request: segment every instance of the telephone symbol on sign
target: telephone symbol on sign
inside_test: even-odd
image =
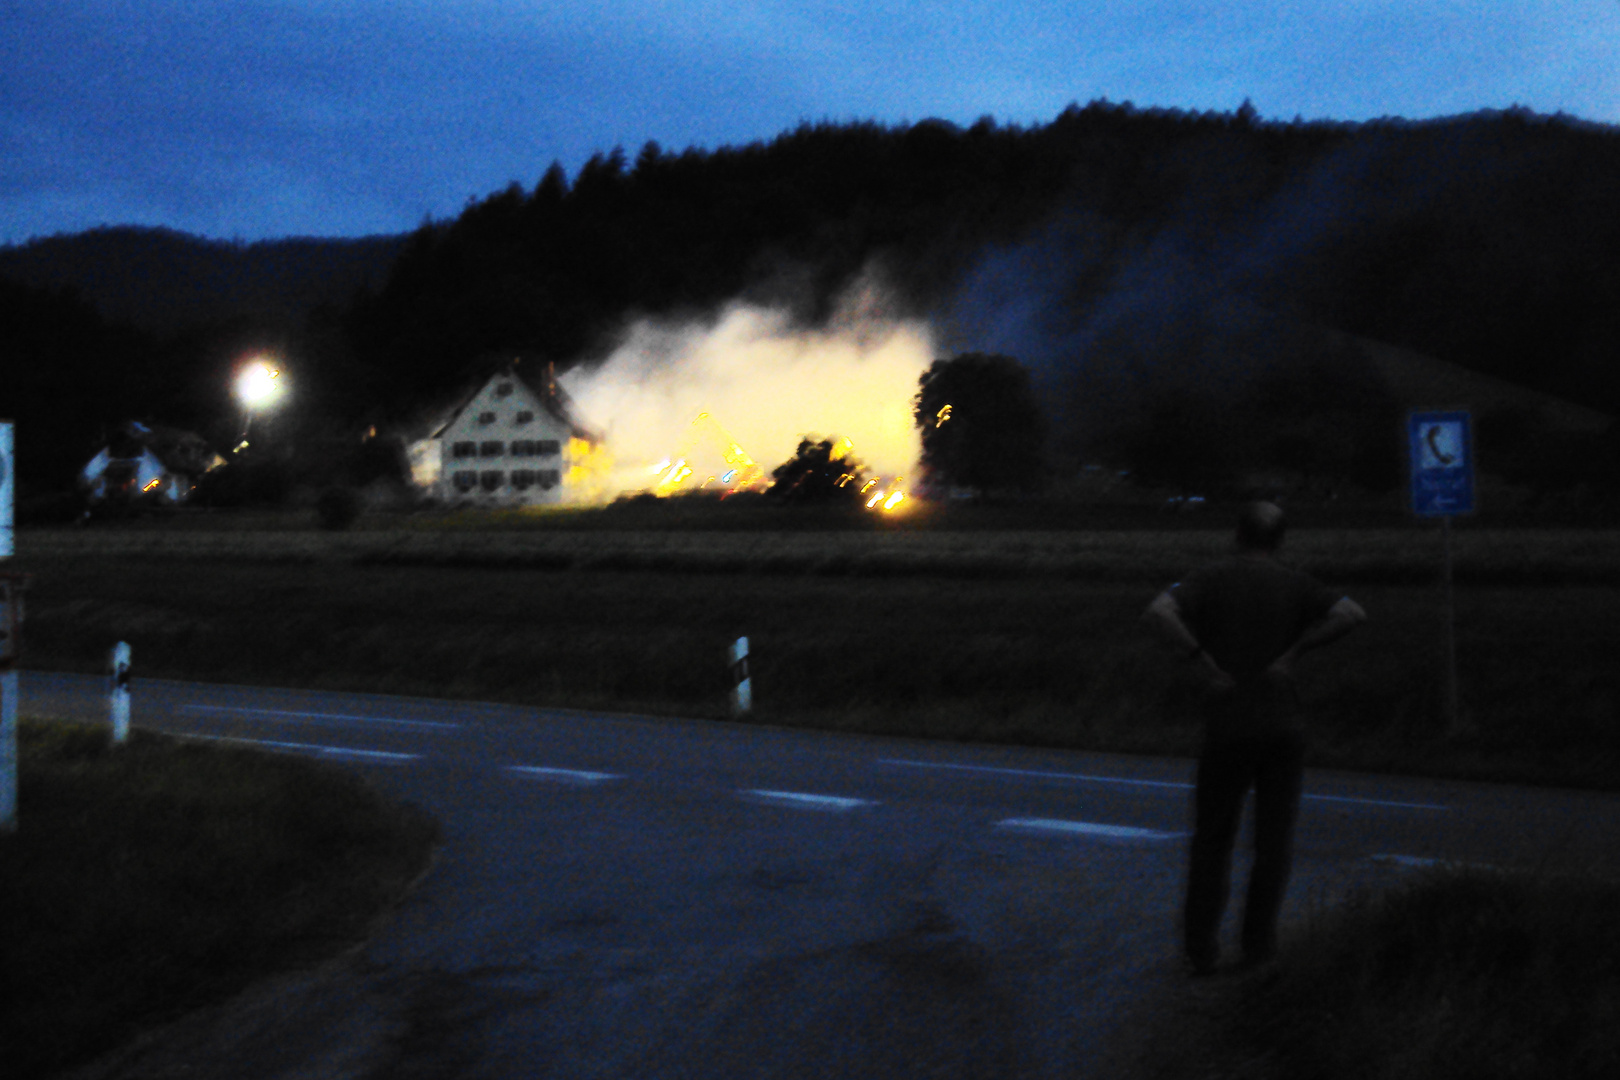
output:
[[[1425,436],[1427,444],[1437,461],[1443,466],[1451,465],[1456,459],[1456,455],[1445,452],[1439,446],[1437,441],[1443,430],[1441,426],[1435,425],[1429,428]]]

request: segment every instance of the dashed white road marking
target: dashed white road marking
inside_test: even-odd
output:
[[[1452,808],[1446,805],[1355,797],[1322,795],[1306,793],[1302,797],[1307,800],[1350,803],[1400,808],[1448,811]]]
[[[871,800],[854,798],[760,789],[747,789],[740,792],[743,796],[759,801],[802,809],[842,812],[873,804]]]
[[[1142,780],[1089,774],[1081,774],[932,762],[897,759],[879,759],[878,764],[908,767],[962,771],[1059,780],[1102,783],[1187,790],[1192,787],[1190,783]]]
[[[1367,856],[1367,860],[1410,869],[1424,869],[1437,867],[1444,869],[1499,871],[1503,868],[1490,864],[1469,862],[1442,858],[1413,856],[1401,854],[1380,853]]]
[[[1037,818],[1011,818],[997,822],[997,827],[1001,828],[1083,835],[1106,839],[1141,841],[1162,841],[1183,838],[1187,833],[1174,832],[1090,822]]]
[[[348,758],[388,764],[400,764],[418,759],[420,755],[416,754],[338,747],[316,744],[219,736],[187,734],[183,738],[259,747],[275,750],[314,754],[321,757]]]
[[[350,714],[341,714],[256,708],[188,704],[180,706],[183,711],[237,714],[295,721],[306,720],[348,722],[359,722],[445,730],[458,730],[461,725],[457,723],[413,720]]]
[[[505,771],[529,778],[576,785],[591,785],[622,778],[621,774],[536,766],[510,765],[505,767]]]
[[[1100,783],[1188,791],[1194,788],[1193,783],[1133,779],[1092,774],[1082,774],[1019,769],[897,759],[879,759],[878,764],[918,768],[949,770],[1087,783]],[[1451,807],[1439,804],[1356,797],[1303,793],[1303,800],[1347,803],[1398,808],[1449,811]]]

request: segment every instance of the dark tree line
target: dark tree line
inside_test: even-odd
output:
[[[1293,462],[1298,471],[1389,477],[1390,463],[1368,433],[1394,406],[1336,347],[1336,330],[1380,339],[1620,414],[1620,269],[1620,131],[1512,110],[1422,123],[1267,123],[1247,108],[1234,113],[1187,113],[1097,102],[1069,108],[1045,126],[809,124],[767,142],[721,149],[598,154],[571,179],[554,164],[530,188],[514,184],[401,238],[386,276],[334,272],[297,318],[221,301],[214,315],[149,328],[145,345],[126,347],[189,413],[155,418],[201,428],[224,394],[221,365],[258,342],[283,350],[315,426],[398,421],[442,404],[494,359],[520,354],[569,366],[606,348],[628,315],[704,312],[736,297],[790,306],[807,324],[825,317],[850,281],[875,267],[903,313],[933,318],[951,352],[1008,353],[1028,367],[1050,425],[1049,449],[1060,459],[1132,458],[1173,484],[1225,454],[1234,470],[1258,459]],[[63,394],[87,382],[122,387],[121,357],[72,333],[44,349],[74,354],[37,377]],[[134,275],[141,258],[129,252],[99,261],[84,294],[102,304],[108,276]],[[113,423],[146,401],[138,390],[101,397]],[[6,319],[52,319],[50,303],[24,301]],[[0,253],[0,273],[18,274],[34,246]],[[1178,452],[1164,431],[1220,453]],[[1327,443],[1304,436],[1327,429],[1348,435]],[[1311,388],[1324,379],[1344,392],[1322,395]]]

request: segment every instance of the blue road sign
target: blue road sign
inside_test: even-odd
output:
[[[1472,512],[1474,508],[1474,470],[1471,439],[1471,419],[1468,411],[1415,413],[1409,416],[1408,433],[1412,509],[1420,516],[1448,516]]]

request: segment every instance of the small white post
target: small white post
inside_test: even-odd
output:
[[[17,707],[19,687],[18,673],[14,670],[0,671],[0,832],[8,833],[17,830],[17,771],[18,757],[17,734]]]
[[[13,636],[21,626],[20,610],[12,607],[21,603],[20,593],[7,584],[3,588],[4,603],[0,603],[0,624],[4,638],[0,643],[0,662],[6,666],[0,673],[0,832],[13,832],[17,827],[17,718],[19,682],[18,674],[11,666],[16,656],[18,643]],[[0,421],[0,559],[9,559],[14,553],[13,507],[14,503],[14,424],[10,421]]]
[[[749,713],[752,707],[748,649],[748,637],[740,637],[730,647],[730,675],[733,686],[732,701],[732,714],[739,716]]]
[[[130,678],[131,648],[127,642],[119,642],[113,647],[110,663],[109,707],[113,744],[118,745],[127,742],[130,718]]]

